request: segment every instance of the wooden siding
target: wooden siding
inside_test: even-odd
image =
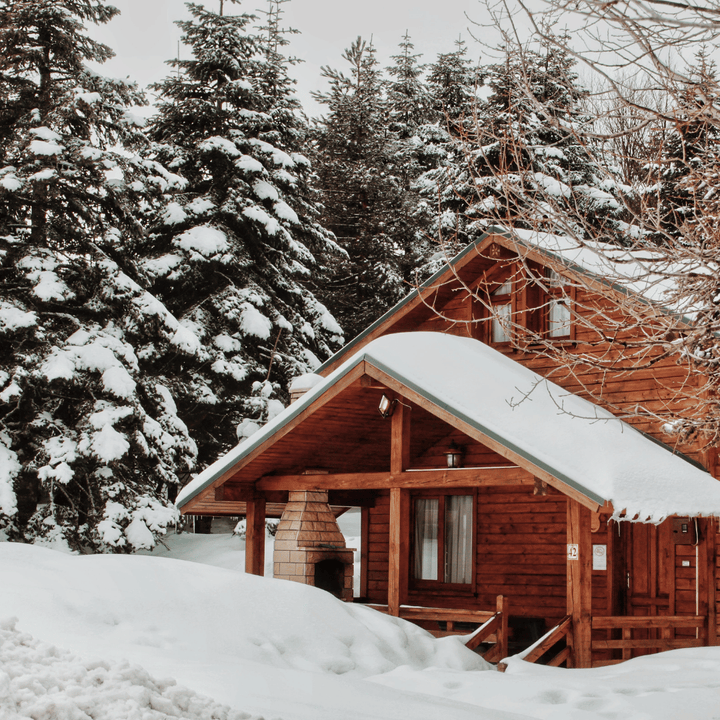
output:
[[[478,601],[481,606],[486,606],[498,594],[511,598],[512,615],[541,618],[550,623],[566,615],[566,526],[567,498],[550,487],[546,496],[535,495],[526,488],[480,488],[478,492],[477,523],[477,553],[476,557]]]
[[[529,487],[483,487],[477,489],[477,539],[475,566],[477,592],[448,592],[441,589],[420,591],[411,587],[408,593],[407,603],[439,607],[481,609],[492,607],[498,594],[513,598],[512,615],[543,619],[547,624],[565,616],[566,594],[566,497],[549,487],[547,496],[536,496]],[[368,601],[375,603],[387,603],[389,538],[389,495],[381,494],[368,512]]]

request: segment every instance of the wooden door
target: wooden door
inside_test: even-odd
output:
[[[623,531],[629,535],[626,547],[626,615],[633,616],[675,615],[674,571],[675,559],[674,545],[672,541],[670,523],[667,521],[658,526],[641,523],[623,523]]]

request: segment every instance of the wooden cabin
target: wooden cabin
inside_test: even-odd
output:
[[[350,600],[351,557],[333,519],[344,507],[362,508],[360,601],[449,632],[455,624],[490,618],[500,596],[505,608],[496,636],[509,621],[518,643],[545,634],[526,657],[533,660],[553,646],[561,651],[550,662],[576,668],[607,664],[652,651],[718,644],[718,519],[720,512],[717,453],[699,444],[679,446],[663,417],[697,414],[706,381],[655,344],[640,342],[672,316],[653,299],[637,272],[624,284],[603,269],[599,258],[555,240],[491,231],[404,299],[320,368],[313,388],[261,430],[200,474],[176,501],[184,514],[247,514],[247,571],[261,575],[264,562],[264,521],[267,516],[282,517],[275,543],[275,576],[318,585]]]

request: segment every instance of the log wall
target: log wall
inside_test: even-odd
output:
[[[477,542],[475,563],[476,591],[448,593],[441,589],[417,591],[411,588],[405,603],[437,607],[460,607],[468,609],[486,609],[494,607],[497,595],[504,595],[512,599],[511,615],[542,619],[546,625],[564,617],[566,609],[566,498],[550,487],[546,496],[533,495],[533,489],[524,487],[477,488]],[[376,603],[387,603],[389,536],[389,496],[383,493],[377,499],[374,507],[369,509],[368,538],[368,601]]]

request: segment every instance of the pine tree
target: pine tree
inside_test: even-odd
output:
[[[475,92],[477,87],[482,84],[482,76],[477,69],[473,68],[471,60],[467,56],[467,48],[465,42],[459,39],[455,44],[457,49],[450,53],[439,54],[436,61],[429,69],[428,80],[433,106],[438,118],[446,123],[451,130],[459,130],[463,121],[471,119],[475,103]]]
[[[403,206],[403,181],[393,160],[392,138],[387,134],[388,108],[383,92],[383,82],[373,46],[359,38],[342,55],[351,68],[349,76],[328,67],[323,67],[323,75],[329,82],[328,92],[315,94],[316,99],[328,107],[329,114],[318,122],[316,138],[316,162],[324,207],[323,220],[349,255],[349,260],[335,266],[333,276],[324,293],[325,300],[350,334],[356,334],[373,321],[406,292],[404,272],[405,247],[410,236]]]
[[[630,218],[626,206],[628,192],[597,154],[589,137],[593,119],[584,114],[581,105],[584,92],[577,82],[573,59],[566,53],[544,46],[537,50],[507,46],[504,62],[483,68],[484,82],[490,92],[486,101],[478,101],[473,110],[465,112],[463,125],[456,124],[458,140],[451,144],[448,164],[423,176],[427,197],[440,197],[441,210],[437,220],[437,233],[464,243],[471,240],[492,225],[509,225],[520,228],[584,235],[590,225],[607,241],[621,242]]]
[[[459,39],[453,52],[440,54],[428,70],[428,88],[431,110],[425,124],[418,127],[414,155],[421,171],[412,188],[421,196],[413,216],[420,230],[415,243],[424,250],[424,263],[418,262],[421,276],[434,272],[454,254],[472,239],[465,229],[467,224],[465,215],[474,193],[465,142],[468,134],[474,126],[477,107],[476,94],[482,83],[483,71],[478,67],[474,68],[465,43]],[[427,242],[426,237],[434,238],[434,246]]]
[[[313,274],[323,272],[315,256],[331,256],[339,251],[331,235],[318,224],[309,162],[303,153],[304,131],[280,50],[279,3],[271,3],[264,36],[252,30],[253,15],[227,15],[190,3],[191,20],[178,22],[192,57],[169,63],[176,69],[156,88],[160,94],[158,111],[149,128],[157,159],[187,180],[182,192],[166,194],[143,254],[143,266],[154,291],[203,346],[196,363],[174,362],[163,368],[178,400],[179,411],[198,441],[200,461],[206,465],[237,442],[236,431],[246,435],[281,409],[288,378],[315,368],[343,339],[339,324],[309,289]]]
[[[4,0],[0,2],[0,104],[3,121],[0,139],[0,330],[0,520],[14,538],[59,544],[77,550],[126,550],[150,546],[177,513],[167,504],[168,488],[178,482],[177,473],[192,469],[196,449],[177,413],[168,387],[142,369],[142,352],[164,347],[178,352],[178,322],[138,284],[132,254],[142,231],[134,208],[147,206],[154,189],[174,183],[174,176],[158,164],[144,161],[137,152],[146,142],[129,108],[144,101],[133,85],[102,77],[85,66],[88,61],[103,62],[113,52],[85,34],[84,23],[106,23],[119,11],[99,0]]]
[[[395,63],[386,69],[391,79],[386,82],[386,90],[389,119],[389,131],[400,140],[412,137],[420,126],[431,120],[431,97],[422,78],[425,67],[418,62],[422,55],[413,53],[414,46],[407,31],[401,41],[398,54],[391,56]]]
[[[671,126],[656,129],[654,144],[655,158],[649,163],[650,175],[644,198],[648,212],[644,213],[648,231],[658,244],[688,242],[690,235],[697,236],[694,241],[701,245],[705,242],[703,236],[716,237],[716,232],[710,229],[709,224],[717,215],[715,191],[720,163],[720,129],[716,120],[720,102],[720,87],[714,62],[704,47],[696,53],[694,65],[688,72],[688,80],[674,89],[671,95],[674,105],[667,113],[674,118]]]

